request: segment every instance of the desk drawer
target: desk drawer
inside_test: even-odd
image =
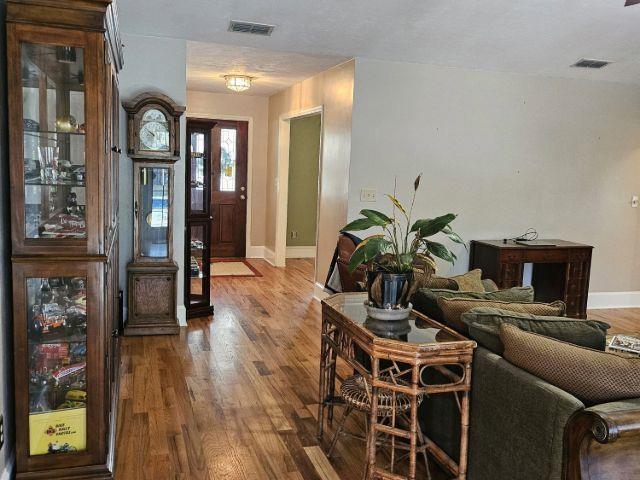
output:
[[[523,261],[527,263],[564,263],[569,261],[569,250],[563,249],[543,249],[537,250],[531,249],[526,252]]]
[[[504,250],[500,252],[500,259],[501,263],[519,263],[524,261],[524,257],[525,251],[521,250],[514,250],[508,249],[510,250]]]

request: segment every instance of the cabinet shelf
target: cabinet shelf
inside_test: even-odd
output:
[[[39,178],[35,179],[25,179],[25,185],[40,186],[51,186],[62,187],[64,186],[69,187],[82,188],[86,187],[84,182],[80,183],[76,182],[44,182]]]

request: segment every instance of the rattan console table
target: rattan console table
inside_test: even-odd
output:
[[[344,403],[336,392],[336,362],[339,357],[360,374],[371,387],[370,427],[367,438],[367,457],[365,479],[416,479],[416,457],[421,448],[425,448],[437,462],[457,479],[464,480],[466,476],[472,357],[476,344],[445,326],[415,311],[408,320],[400,322],[384,322],[368,318],[364,305],[366,294],[354,293],[342,293],[326,298],[322,303],[322,329],[319,390],[318,437],[322,443],[325,421],[332,422],[334,406]],[[428,395],[455,394],[460,415],[461,434],[460,447],[460,458],[457,463],[429,438],[424,438],[424,447],[418,446],[418,397],[425,395],[424,401],[429,402]],[[378,407],[378,389],[385,389],[393,394],[402,393],[409,396],[411,405],[407,423],[394,420],[386,424],[379,423]],[[381,442],[381,435],[390,438],[395,448],[403,448],[408,451],[409,465],[404,477],[377,464],[376,448]]]

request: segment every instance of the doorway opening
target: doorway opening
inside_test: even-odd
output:
[[[319,170],[321,119],[320,113],[291,119],[290,126],[287,216],[286,258],[316,258],[317,217],[319,184]]]
[[[314,258],[317,264],[316,248],[319,231],[318,218],[320,192],[322,188],[321,180],[322,164],[322,138],[323,108],[319,106],[308,109],[291,112],[280,117],[279,122],[278,162],[276,211],[275,266],[285,266],[287,258]]]

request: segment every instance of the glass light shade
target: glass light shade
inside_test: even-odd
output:
[[[242,75],[227,75],[223,78],[225,78],[227,88],[237,92],[245,91],[249,89],[251,85],[251,77]]]

